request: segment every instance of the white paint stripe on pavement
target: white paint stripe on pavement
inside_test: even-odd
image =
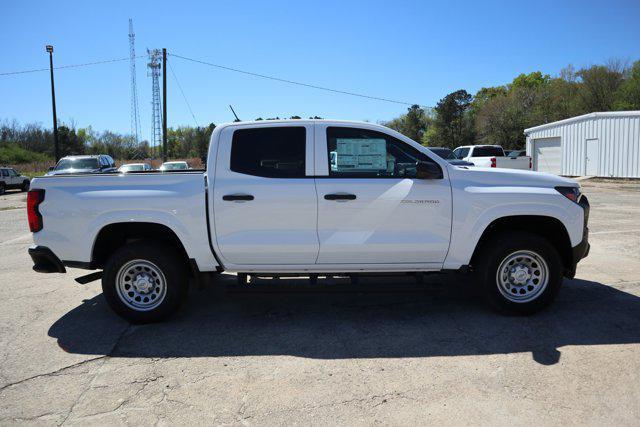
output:
[[[9,244],[19,242],[27,238],[29,238],[33,235],[30,233],[18,237],[10,240],[9,240],[1,242],[0,244]]]
[[[606,231],[590,232],[589,235],[611,234],[631,233],[636,232],[640,232],[640,229],[632,229],[628,230],[612,230]]]

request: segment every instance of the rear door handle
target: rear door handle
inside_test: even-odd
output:
[[[223,198],[224,201],[249,201],[254,200],[254,196],[253,195],[241,194],[233,194],[231,195],[224,195]]]
[[[357,198],[355,194],[347,194],[341,193],[343,194],[326,194],[324,197],[325,200],[354,200]]]

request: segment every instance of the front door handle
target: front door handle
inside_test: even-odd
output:
[[[241,194],[233,194],[231,195],[224,195],[223,198],[224,201],[249,201],[254,200],[254,196],[253,195]]]
[[[357,198],[355,194],[346,194],[343,193],[339,194],[326,194],[324,197],[325,200],[354,200]]]

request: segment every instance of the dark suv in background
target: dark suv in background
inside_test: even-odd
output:
[[[105,173],[114,172],[117,170],[114,159],[108,155],[80,155],[76,156],[67,156],[59,160],[55,167],[50,168],[50,171],[45,175],[71,174],[82,173]]]

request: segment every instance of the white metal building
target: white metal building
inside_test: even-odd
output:
[[[525,130],[527,155],[532,157],[534,170],[549,172],[560,175],[573,176],[628,177],[640,177],[640,111],[622,111],[620,112],[596,112],[538,126]]]

